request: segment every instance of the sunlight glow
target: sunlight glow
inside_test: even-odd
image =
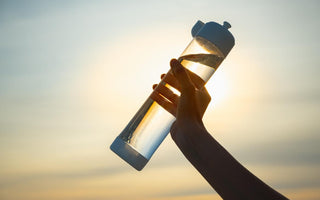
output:
[[[222,69],[219,69],[214,73],[212,78],[207,82],[206,87],[208,91],[211,96],[212,100],[212,104],[218,105],[224,102],[229,96],[233,91],[231,90],[229,77],[225,72],[222,67]]]
[[[210,186],[182,154],[170,136],[165,139],[144,169],[139,173],[108,149],[111,143],[125,127],[152,92],[152,85],[160,82],[160,75],[168,72],[171,58],[178,58],[192,39],[191,29],[196,20],[222,22],[227,19],[232,25],[231,31],[237,43],[206,85],[212,100],[203,118],[207,131],[238,160],[269,184],[292,199],[307,200],[320,199],[319,177],[320,153],[318,146],[319,140],[320,96],[318,43],[319,23],[319,3],[315,1],[246,1],[220,1],[218,7],[215,1],[144,1],[139,3],[132,1],[1,1],[0,6],[0,67],[0,199],[33,200],[37,199],[54,200],[84,199],[141,200],[220,199]]]

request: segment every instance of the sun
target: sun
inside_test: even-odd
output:
[[[211,104],[218,106],[227,100],[230,94],[230,89],[231,91],[230,84],[230,78],[226,72],[223,68],[219,68],[213,75],[209,81],[207,82],[206,87],[212,99]]]

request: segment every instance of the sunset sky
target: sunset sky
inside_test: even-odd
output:
[[[319,54],[320,44],[320,1],[236,1],[190,0],[136,1],[9,1],[0,1],[0,200],[99,200],[104,199],[111,200],[140,199],[144,200],[221,199],[216,193],[184,157],[169,136],[164,141],[143,170],[138,172],[110,151],[109,147],[152,91],[152,85],[159,82],[161,74],[168,71],[170,59],[179,56],[191,40],[191,28],[197,20],[219,22],[228,21],[232,26],[230,30],[235,38],[235,46],[206,86],[213,99],[204,117],[204,122],[209,132],[242,164],[268,184],[291,199],[308,200],[320,199],[320,58]]]

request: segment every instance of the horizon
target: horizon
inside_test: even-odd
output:
[[[206,0],[196,1],[123,1],[39,1],[0,1],[0,105],[1,109],[0,120],[0,198],[5,200],[66,199],[168,199],[172,200],[187,199],[221,199],[217,194],[184,157],[169,136],[164,141],[143,170],[139,173],[108,149],[112,142],[120,133],[152,91],[152,85],[160,81],[160,75],[168,71],[170,58],[177,58],[192,39],[191,28],[199,20],[204,22],[213,21],[221,24],[226,20],[233,26],[228,30],[235,36],[235,46],[206,85],[212,99],[204,116],[204,123],[209,132],[241,163],[259,178],[290,199],[313,200],[320,198],[320,141],[318,120],[320,116],[320,60],[317,52],[320,47],[318,40],[320,29],[319,11],[320,5],[319,1],[233,1],[219,2]]]

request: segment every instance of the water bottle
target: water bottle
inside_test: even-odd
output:
[[[175,121],[175,117],[156,102],[150,97],[149,97],[120,134],[114,141],[110,147],[111,150],[137,170],[142,170],[161,143],[169,133],[171,125]],[[204,23],[199,20],[193,27],[191,31],[193,39],[178,59],[185,68],[198,76],[204,83],[207,82],[230,51],[234,45],[234,37],[228,30],[231,26],[228,22],[224,22],[223,25],[213,22]],[[163,84],[168,88],[172,89],[169,83],[163,83],[163,81],[159,84]]]

